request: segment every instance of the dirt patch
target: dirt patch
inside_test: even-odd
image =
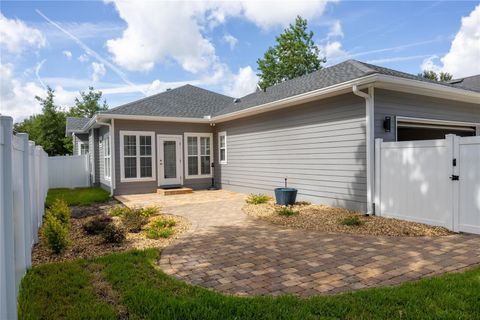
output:
[[[70,227],[69,234],[71,243],[62,253],[57,255],[52,253],[43,243],[43,236],[41,230],[39,233],[39,242],[34,246],[32,254],[32,264],[36,265],[45,263],[65,261],[80,258],[89,258],[101,256],[113,252],[119,252],[134,249],[157,248],[163,248],[167,246],[181,234],[190,228],[190,222],[184,218],[173,215],[155,215],[150,218],[150,221],[156,219],[161,216],[167,218],[175,220],[176,224],[173,228],[174,232],[169,238],[150,239],[146,238],[144,231],[137,233],[128,233],[125,241],[121,244],[117,244],[105,243],[102,235],[88,235],[83,228],[85,224],[99,216],[107,214],[108,210],[118,202],[113,202],[108,204],[72,208],[72,217],[70,221]],[[73,212],[80,218],[74,218]],[[87,213],[81,213],[83,209]]]
[[[330,232],[382,236],[406,236],[410,237],[429,236],[443,236],[452,234],[453,233],[442,227],[431,226],[424,224],[404,221],[396,219],[372,216],[367,216],[345,209],[321,205],[302,204],[293,206],[292,209],[298,213],[290,216],[281,216],[275,211],[278,207],[272,202],[257,205],[247,204],[244,205],[243,210],[248,215],[271,223],[294,228]],[[350,226],[342,224],[343,219],[357,215],[362,225]]]

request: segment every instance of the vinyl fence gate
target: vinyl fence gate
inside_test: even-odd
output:
[[[376,139],[375,146],[375,209],[377,215],[442,226],[454,231],[480,234],[480,136],[468,137],[460,137],[453,135],[447,135],[445,139],[437,140],[390,142],[384,142],[380,139]]]

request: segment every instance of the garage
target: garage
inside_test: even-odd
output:
[[[431,140],[436,139],[444,139],[447,134],[453,134],[457,136],[464,137],[475,136],[480,134],[480,130],[478,124],[462,122],[427,119],[404,117],[396,117],[396,127],[397,131],[396,133],[397,141]]]

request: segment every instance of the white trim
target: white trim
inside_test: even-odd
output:
[[[110,134],[109,134],[103,139],[102,143],[103,147],[103,169],[104,179],[107,181],[111,181],[111,147]],[[108,174],[107,176],[106,166],[107,162],[109,164],[110,168],[109,176]],[[108,157],[107,154],[107,149],[109,152]]]
[[[398,122],[407,122],[420,124],[437,125],[442,126],[465,127],[476,127],[476,135],[480,135],[480,124],[475,122],[451,121],[453,120],[442,120],[427,118],[410,117],[402,116],[395,116],[395,141],[398,141]]]
[[[209,118],[205,118],[173,117],[150,116],[144,115],[127,115],[107,114],[103,113],[98,117],[108,119],[118,119],[133,120],[156,121],[175,122],[198,123],[208,123],[210,122]]]
[[[180,162],[179,166],[177,162],[177,177],[179,174],[179,184],[182,185],[184,184],[184,173],[183,175],[184,166],[182,165],[183,157],[183,149],[182,145],[183,137],[182,135],[173,135],[157,134],[157,149],[158,155],[157,159],[161,160],[162,156],[163,146],[160,142],[160,140],[165,139],[178,140],[179,145],[177,151],[177,155],[178,159],[176,160]],[[163,174],[162,170],[163,166],[158,165],[157,174],[158,175],[157,184],[159,186],[166,185],[170,185],[167,183],[161,183]]]
[[[151,131],[128,131],[120,130],[119,134],[120,136],[120,152],[121,182],[135,182],[156,181],[156,161],[155,136],[155,132]],[[136,146],[137,150],[135,155],[137,164],[137,178],[125,178],[124,165],[124,135],[132,135],[136,136]],[[148,177],[140,178],[140,136],[150,136],[152,145],[151,144],[152,160],[152,177]]]
[[[185,160],[184,161],[185,179],[193,179],[208,178],[212,178],[213,174],[212,170],[211,165],[214,160],[213,157],[213,133],[198,133],[184,132],[184,156]],[[197,153],[198,169],[199,175],[189,175],[188,170],[188,137],[197,137]],[[206,175],[200,174],[201,170],[201,157],[200,152],[201,148],[200,143],[201,137],[210,137],[210,174]]]
[[[78,143],[78,150],[77,148],[78,155],[88,155],[90,151],[89,149],[89,145],[88,141],[87,143],[83,141],[82,142],[79,138],[77,145]],[[82,153],[82,146],[85,146],[86,145],[88,149],[88,152],[83,154]]]
[[[224,165],[228,163],[227,160],[227,132],[225,131],[220,131],[222,132],[218,132],[218,161],[219,163]],[[223,149],[225,149],[225,158],[223,161],[221,158],[221,139],[222,135],[225,139],[225,145]]]

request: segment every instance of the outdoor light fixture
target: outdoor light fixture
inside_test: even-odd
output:
[[[391,118],[390,116],[386,116],[383,123],[383,127],[386,133],[387,132],[391,132]]]

